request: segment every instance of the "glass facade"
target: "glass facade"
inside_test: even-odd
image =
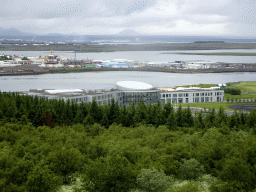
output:
[[[158,91],[156,92],[124,92],[123,95],[123,104],[125,105],[129,105],[129,102],[133,102],[138,103],[143,99],[145,103],[156,103],[159,99],[160,101],[160,96],[161,96],[159,92]]]

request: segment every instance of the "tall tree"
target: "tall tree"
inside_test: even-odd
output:
[[[100,108],[95,100],[93,100],[91,104],[91,106],[89,112],[90,116],[93,118],[95,122],[100,123],[100,122],[102,118],[102,112]]]
[[[166,126],[167,124],[168,129],[173,131],[176,130],[177,124],[175,113],[173,108],[170,113],[168,118],[167,119]]]
[[[192,127],[194,124],[194,119],[192,115],[191,108],[190,110],[189,106],[184,110],[184,114],[185,118],[184,117],[185,123],[188,125],[186,126]]]
[[[184,123],[184,119],[185,120],[183,111],[181,106],[181,104],[175,114],[177,125],[178,127],[182,127]]]

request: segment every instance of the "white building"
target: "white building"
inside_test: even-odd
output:
[[[119,106],[127,105],[131,102],[139,103],[143,99],[145,103],[151,103],[153,104],[160,100],[162,104],[163,103],[171,102],[172,104],[181,103],[213,102],[220,102],[224,100],[224,91],[216,87],[207,89],[195,88],[183,88],[171,89],[155,88],[151,85],[146,83],[134,81],[121,81],[116,83],[116,89],[106,89],[90,90],[78,89],[60,89],[56,90],[50,89],[33,89],[23,93],[27,95],[34,96],[42,97],[48,99],[62,99],[65,101],[74,101],[78,103],[85,102],[85,103],[92,102],[94,99],[99,105],[110,104],[112,99],[118,102]]]
[[[42,97],[48,99],[62,99],[65,101],[69,100],[79,103],[83,102],[88,103],[92,102],[94,100],[100,105],[107,104],[111,103],[112,98],[118,102],[119,106],[127,105],[131,102],[139,103],[143,99],[147,103],[156,103],[160,98],[160,94],[161,90],[154,88],[149,84],[135,81],[121,81],[116,83],[116,89],[99,89],[95,90],[73,89],[60,89],[56,90],[50,89],[32,89],[27,92],[22,93],[24,94],[34,96]]]
[[[173,104],[182,103],[190,103],[209,102],[219,102],[224,101],[224,90],[220,90],[218,87],[206,88],[191,87],[189,88],[184,88],[170,89],[166,89],[165,92],[161,93],[161,100],[164,104],[165,103],[169,102]]]

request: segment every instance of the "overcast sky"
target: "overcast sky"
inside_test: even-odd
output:
[[[0,11],[0,27],[5,29],[10,28],[16,28],[24,32],[29,32],[39,34],[55,33],[85,35],[108,34],[116,34],[126,29],[134,30],[139,33],[143,34],[162,35],[181,35],[240,36],[249,37],[256,36],[256,26],[255,19],[256,0],[149,0],[145,1],[139,0],[126,0],[122,1],[118,0],[6,0],[1,2]]]

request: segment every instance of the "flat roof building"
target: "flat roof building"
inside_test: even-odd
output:
[[[187,88],[180,88],[182,87],[175,89],[165,89],[165,92],[161,93],[161,99],[162,103],[166,103],[169,102],[173,104],[184,103],[190,103],[209,102],[219,102],[224,101],[224,90],[220,90],[220,88],[218,87],[204,88],[193,87]]]
[[[145,103],[150,103],[154,104],[160,101],[163,103],[171,102],[172,104],[183,103],[211,102],[220,102],[224,100],[224,91],[216,87],[210,88],[197,88],[193,87],[189,88],[179,88],[175,89],[163,88],[155,88],[151,85],[146,83],[135,81],[120,81],[116,83],[116,89],[99,89],[95,90],[75,89],[31,89],[27,92],[23,92],[23,94],[34,96],[42,97],[48,99],[62,99],[65,101],[74,101],[78,103],[85,102],[85,103],[92,102],[94,99],[99,105],[110,104],[112,99],[118,102],[119,106],[127,105],[131,102],[139,103],[143,99]]]

